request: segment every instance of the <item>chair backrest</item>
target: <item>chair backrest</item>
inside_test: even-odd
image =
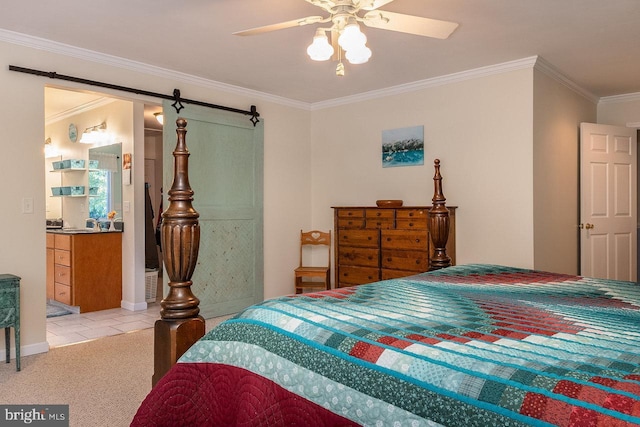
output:
[[[327,267],[330,266],[331,250],[330,252],[331,242],[331,229],[327,232],[316,230],[309,231],[305,232],[301,229],[300,252],[300,267],[304,266],[303,265],[303,250],[304,246],[308,245],[317,246],[327,246],[328,251],[327,260]]]

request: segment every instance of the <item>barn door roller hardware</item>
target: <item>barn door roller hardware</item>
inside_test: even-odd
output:
[[[250,120],[255,127],[259,120],[259,115],[255,105],[252,105],[249,111],[189,99],[181,98],[179,89],[174,89],[173,95],[167,95],[118,85],[59,74],[55,72],[49,72],[9,65],[9,70],[18,72],[68,81],[111,89],[169,100],[175,100],[172,104],[178,114],[184,107],[183,103],[185,103],[207,107],[251,116]]]

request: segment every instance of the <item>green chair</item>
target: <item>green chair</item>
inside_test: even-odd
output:
[[[15,332],[15,343],[16,365],[16,370],[20,371],[20,287],[20,277],[9,274],[0,274],[0,328],[5,328],[6,363],[10,363],[10,328],[13,327]]]

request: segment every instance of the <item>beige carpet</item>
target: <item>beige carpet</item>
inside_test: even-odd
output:
[[[70,426],[84,427],[97,426],[128,426],[141,402],[150,390],[153,371],[153,328],[99,339],[85,343],[53,348],[47,353],[21,357],[22,372],[16,372],[14,359],[10,364],[0,363],[0,404],[69,404]]]

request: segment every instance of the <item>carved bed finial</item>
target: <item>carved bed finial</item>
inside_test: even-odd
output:
[[[177,144],[173,153],[174,159],[174,177],[172,186],[168,193],[169,207],[163,212],[161,232],[163,259],[169,280],[169,293],[161,302],[160,320],[156,321],[154,328],[154,375],[152,380],[153,386],[174,365],[182,354],[205,333],[205,321],[199,314],[199,301],[192,292],[191,287],[192,283],[191,278],[196,266],[198,255],[200,238],[199,215],[192,206],[194,192],[190,187],[188,175],[188,161],[189,153],[185,141],[187,121],[179,118],[176,122]]]
[[[430,261],[430,270],[435,270],[451,266],[451,258],[447,255],[446,246],[449,234],[450,222],[449,212],[445,205],[446,199],[442,190],[442,177],[440,173],[440,160],[435,158],[434,163],[435,172],[434,179],[434,194],[432,200],[432,206],[429,212],[429,231],[434,249],[433,255]]]

